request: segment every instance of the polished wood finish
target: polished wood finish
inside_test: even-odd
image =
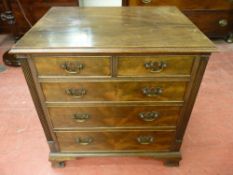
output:
[[[156,8],[152,7],[116,8],[81,8],[78,10],[74,7],[68,7],[64,8],[56,7],[50,10],[29,32],[18,41],[11,51],[13,53],[39,53],[43,52],[52,53],[97,53],[105,52],[112,53],[143,53],[176,52],[210,52],[214,46],[188,19],[177,8],[171,7],[162,7]],[[77,16],[83,16],[83,19],[77,19]],[[56,22],[53,18],[58,18],[60,22]],[[71,25],[71,21],[75,19],[77,21]],[[121,14],[127,14],[122,19]],[[135,20],[135,14],[137,17]]]
[[[52,163],[52,165],[56,164],[56,167],[62,167],[64,166],[59,166],[59,164],[64,165],[64,161],[69,160],[75,160],[76,158],[85,157],[92,157],[99,156],[97,157],[103,156],[107,157],[120,156],[130,156],[147,157],[145,156],[153,157],[160,160],[163,160],[165,165],[167,165],[167,162],[173,162],[173,165],[178,166],[181,159],[181,153],[179,152],[157,152],[151,151],[143,152],[133,151],[129,152],[129,151],[120,152],[115,152],[109,151],[111,152],[101,152],[101,155],[100,152],[81,152],[71,153],[67,152],[61,153],[53,153],[55,152],[50,153],[49,159]],[[171,164],[168,165],[171,166]]]
[[[168,56],[161,55],[163,56],[158,56],[154,57],[150,56],[144,57],[133,56],[123,57],[119,57],[118,61],[118,65],[117,76],[122,77],[153,77],[174,76],[188,76],[190,75],[193,62],[195,56],[184,56],[166,55]]]
[[[64,161],[80,157],[99,156],[148,156],[163,160],[165,165],[178,165],[181,158],[180,148],[185,131],[210,53],[215,50],[214,45],[184,16],[175,7],[95,8],[70,8],[52,8],[10,51],[22,59],[23,67],[28,84],[42,124],[46,133],[51,153],[49,159],[54,167],[64,167]]]
[[[29,65],[28,60],[26,58],[22,58],[20,59],[22,66],[23,72],[29,88],[33,101],[35,106],[41,123],[45,133],[47,140],[49,141],[53,140],[52,137],[49,127],[48,123],[47,123],[46,119],[42,106],[40,99],[36,90],[35,84],[33,79],[31,71]]]
[[[94,77],[99,76],[111,76],[111,62],[110,57],[35,57],[34,60],[38,75],[41,76],[90,76]],[[82,68],[79,68],[81,64]]]
[[[227,40],[225,41],[232,42],[232,37],[231,33],[233,32],[233,26],[232,22],[233,14],[233,1],[229,0],[194,0],[190,1],[182,0],[123,0],[123,5],[126,6],[169,6],[177,6],[195,25],[204,33],[209,37],[212,38],[223,38]],[[223,25],[219,24],[220,20],[224,20],[227,22]]]
[[[177,119],[180,114],[181,107],[175,106],[144,106],[128,106],[96,107],[95,106],[91,107],[51,107],[48,109],[51,117],[51,119],[54,129],[71,129],[69,128],[78,129],[90,129],[96,127],[119,127],[126,128],[124,127],[132,128],[139,127],[137,128],[150,127],[159,127],[174,128],[176,125]]]
[[[106,131],[102,132],[95,132],[97,131],[92,132],[88,131],[89,132],[58,132],[56,133],[58,140],[60,144],[60,148],[61,152],[65,152],[88,151],[113,151],[111,152],[120,151],[127,151],[131,150],[132,151],[139,150],[140,152],[147,151],[169,151],[170,145],[175,133],[174,131],[126,131],[110,132]],[[154,140],[151,141],[144,137],[149,137]],[[80,143],[76,140],[79,139],[83,142]],[[139,138],[143,138],[143,136],[145,140],[139,140]],[[93,140],[91,141],[87,141],[88,138]]]
[[[185,98],[189,99],[188,100],[185,105],[181,113],[181,116],[177,125],[176,142],[173,146],[174,146],[174,149],[172,150],[179,150],[181,146],[182,141],[185,131],[186,128],[192,111],[200,85],[203,77],[204,72],[208,62],[209,58],[208,56],[204,56],[200,61],[199,65],[197,66],[197,70],[198,71],[194,72],[194,76],[193,76],[189,86],[187,89],[187,94]]]
[[[73,101],[183,101],[183,98],[186,86],[186,82],[155,82],[151,81],[141,82],[99,82],[97,81],[89,83],[88,82],[72,83],[43,83],[41,84],[45,97],[46,101],[50,101],[54,102],[59,101],[68,101],[66,102]],[[162,92],[159,94],[152,94],[150,97],[150,92],[147,94],[143,93],[143,89],[147,88],[150,90],[155,91],[160,88]],[[67,91],[70,90],[74,90],[74,94],[68,94]],[[80,95],[79,90],[85,91],[85,94]]]
[[[230,0],[193,0],[188,2],[185,0],[122,0],[122,5],[125,6],[169,6],[176,6],[180,9],[203,31],[208,37],[215,38],[226,38],[232,31],[233,26],[231,24],[232,13],[233,7],[233,2]],[[31,24],[35,24],[52,6],[78,6],[78,1],[74,0],[36,0],[32,1],[28,0],[20,0],[25,13]],[[13,25],[18,29],[14,36],[21,36],[30,29],[30,26],[24,18],[22,13],[16,0],[4,0],[9,2],[13,10],[13,14],[16,19],[16,23]],[[213,19],[219,18],[223,18],[222,11],[225,11],[227,15],[226,18],[228,21],[229,25],[223,27],[219,27],[218,22],[214,23]],[[9,27],[6,22],[2,22],[0,19],[0,32],[9,32]],[[3,5],[0,0],[0,11],[3,12],[4,10]],[[197,18],[193,16],[201,16]],[[186,12],[187,10],[192,12]]]

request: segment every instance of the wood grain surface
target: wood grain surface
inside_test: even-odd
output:
[[[191,70],[193,62],[194,57],[196,56],[171,55],[163,55],[161,56],[140,56],[142,57],[134,56],[126,56],[124,57],[122,56],[118,58],[117,71],[117,75],[120,76],[125,76],[138,77],[143,76],[147,77],[166,76],[171,76],[190,75]],[[150,66],[146,66],[147,64],[152,65]],[[165,67],[162,67],[164,63]]]
[[[80,129],[80,128],[84,129],[96,127],[122,127],[120,128],[129,127],[133,128],[140,127],[161,127],[159,126],[168,127],[175,127],[178,118],[180,114],[180,107],[176,106],[172,107],[173,106],[145,106],[141,105],[139,106],[123,106],[101,107],[52,107],[48,108],[53,125],[55,129]]]
[[[35,25],[32,28],[25,36],[20,39],[12,49],[11,53],[69,53],[88,53],[99,52],[120,53],[124,52],[131,53],[165,52],[209,52],[214,50],[214,46],[208,38],[199,31],[188,18],[183,15],[177,8],[173,7],[125,7],[119,8],[115,7],[107,8],[87,8],[65,7],[54,7]]]
[[[129,131],[123,132],[125,131],[111,132],[89,132],[56,132],[57,137],[60,144],[60,152],[93,151],[120,151],[124,150],[127,151],[131,150],[131,151],[135,150],[144,151],[168,151],[171,145],[171,142],[174,136],[175,131]],[[139,137],[152,137],[153,141],[148,144],[141,144],[137,141]],[[91,143],[86,145],[82,145],[76,140],[79,139],[84,142],[88,142],[87,139],[92,139]]]
[[[151,81],[139,82],[135,81],[129,82],[101,82],[95,81],[97,82],[91,82],[69,83],[43,83],[41,84],[46,100],[47,101],[58,102],[81,101],[183,101],[183,97],[186,89],[187,82],[161,82]],[[153,92],[159,89],[162,91],[161,94],[150,96],[143,93],[143,89],[147,88]],[[67,94],[67,90],[73,90],[77,92],[77,95],[71,95]],[[77,91],[81,90],[85,91],[85,95],[79,96]]]
[[[66,76],[93,76],[91,77],[100,76],[110,76],[111,74],[111,62],[110,57],[103,57],[93,56],[85,57],[59,56],[55,57],[55,56],[51,57],[47,56],[43,56],[39,57],[35,57],[33,58],[39,76],[57,76],[61,75]],[[82,68],[78,69],[81,64]]]

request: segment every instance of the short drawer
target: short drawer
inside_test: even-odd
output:
[[[44,57],[40,56],[42,57],[36,57],[33,59],[35,64],[36,69],[39,76],[110,76],[111,74],[111,68],[110,57],[64,57]]]
[[[135,82],[90,82],[68,83],[43,83],[41,84],[44,94],[46,101],[183,101],[184,94],[186,87],[187,82],[161,82],[145,81],[139,82],[133,81]]]
[[[119,57],[118,62],[118,70],[117,75],[120,77],[128,76],[133,77],[145,76],[146,77],[167,76],[179,76],[190,75],[193,63],[195,56],[172,56],[166,55],[168,56],[137,56]]]
[[[78,128],[101,127],[149,127],[147,126],[156,127],[164,126],[167,127],[175,127],[178,118],[180,113],[180,107],[173,106],[165,106],[167,107],[159,106],[115,106],[111,107],[52,107],[48,108],[50,116],[54,129],[65,128]]]
[[[96,131],[90,132],[55,132],[60,146],[60,151],[63,152],[89,151],[127,151],[131,150],[144,151],[169,151],[175,132],[173,131],[111,131],[113,132],[105,131],[100,132]]]

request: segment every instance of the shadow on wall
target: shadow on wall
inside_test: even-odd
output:
[[[100,7],[107,6],[105,7],[118,6],[122,6],[122,0],[106,0],[108,1],[104,0],[79,0],[79,5],[82,7]]]

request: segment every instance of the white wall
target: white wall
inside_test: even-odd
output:
[[[122,0],[79,0],[80,7],[81,6],[122,6]]]

